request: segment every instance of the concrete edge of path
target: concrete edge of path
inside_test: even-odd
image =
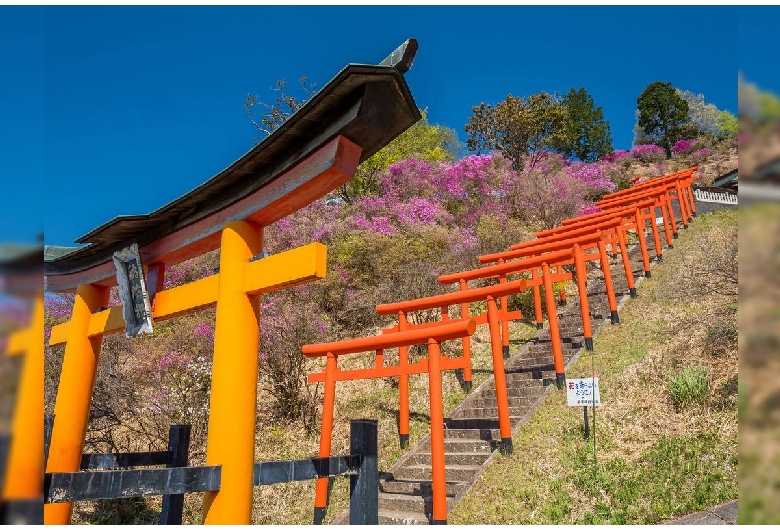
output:
[[[671,525],[719,525],[738,524],[738,500],[734,499],[699,512],[687,515],[674,519],[662,524]]]

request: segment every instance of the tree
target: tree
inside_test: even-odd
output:
[[[581,161],[590,162],[596,161],[600,157],[613,151],[612,139],[610,125],[604,118],[602,108],[596,107],[593,99],[582,86],[578,91],[573,88],[562,98],[562,102],[569,114],[568,130],[563,142],[559,141],[555,150],[569,158],[575,157]]]
[[[689,104],[679,96],[671,83],[665,83],[658,81],[652,83],[647,86],[637,100],[639,115],[638,123],[646,136],[656,144],[664,148],[668,158],[671,158],[671,148],[677,140],[681,139],[682,133],[681,127],[688,123]]]
[[[303,97],[298,97],[286,92],[287,84],[284,79],[277,80],[275,91],[279,93],[273,105],[267,104],[260,100],[258,96],[250,93],[246,96],[244,108],[247,116],[257,130],[268,136],[310,99],[316,92],[316,85],[309,82],[307,76],[301,75],[299,79],[299,88],[303,93]],[[261,116],[259,124],[254,117],[254,108],[257,104],[265,109]],[[255,143],[259,143],[259,139],[255,137]]]
[[[652,141],[646,134],[642,128],[639,124],[639,118],[640,114],[639,110],[635,110],[635,124],[633,130],[634,138],[633,136],[632,146],[644,145],[652,143]]]
[[[568,133],[569,119],[568,112],[558,95],[541,92],[526,98],[515,97],[509,94],[506,99],[495,106],[483,103],[472,108],[473,113],[465,127],[468,136],[467,143],[468,148],[476,152],[499,150],[512,162],[515,169],[522,169],[524,155],[528,155],[531,168],[539,161],[547,149],[552,150],[556,144],[565,144]]]
[[[353,179],[339,188],[338,195],[346,202],[350,203],[356,198],[377,193],[378,187],[377,178],[380,172],[399,160],[413,157],[427,161],[454,161],[462,147],[454,129],[438,125],[432,125],[427,121],[427,110],[420,110],[423,117],[382,149],[360,164]],[[314,95],[316,86],[308,81],[307,77],[302,75],[299,79],[299,86],[303,95],[299,97],[287,92],[287,82],[282,79],[277,81],[275,91],[279,93],[273,104],[266,104],[256,95],[248,94],[245,101],[245,113],[257,130],[268,136],[301,107]],[[254,113],[257,106],[264,108],[259,121],[255,119]],[[259,139],[255,137],[255,143],[259,143]]]
[[[688,118],[689,123],[697,128],[699,132],[713,135],[717,133],[717,121],[719,110],[714,104],[706,103],[703,94],[694,94],[692,91],[676,89],[677,94],[689,105]]]
[[[725,110],[719,112],[716,118],[717,133],[720,138],[732,138],[737,136],[738,132],[738,121],[736,116],[730,112]]]

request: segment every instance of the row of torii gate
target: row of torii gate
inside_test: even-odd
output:
[[[216,316],[206,466],[221,466],[220,489],[204,494],[203,522],[209,524],[251,524],[260,306],[260,294],[324,278],[326,271],[326,248],[317,242],[269,257],[263,253],[262,228],[324,196],[352,178],[358,165],[422,117],[403,77],[414,59],[418,44],[411,38],[378,65],[349,64],[285,124],[227,169],[203,185],[149,215],[117,217],[77,241],[89,245],[74,248],[46,247],[44,269],[51,292],[76,292],[70,321],[52,328],[49,346],[65,345],[45,473],[77,472],[81,461],[102,338],[147,320],[157,321],[216,306]],[[398,316],[398,324],[378,336],[303,347],[303,355],[325,357],[325,369],[308,379],[325,384],[320,457],[330,455],[336,380],[399,376],[399,434],[402,446],[409,441],[408,375],[428,373],[430,381],[433,523],[446,523],[444,444],[441,380],[443,370],[463,369],[464,381],[471,383],[470,336],[478,324],[489,324],[503,452],[512,452],[512,446],[503,362],[509,347],[508,322],[522,315],[507,310],[507,298],[530,287],[534,290],[535,320],[540,328],[544,319],[540,287],[545,286],[545,301],[559,389],[565,379],[552,282],[573,278],[577,281],[587,347],[592,349],[592,335],[585,286],[585,262],[593,260],[602,264],[614,324],[619,321],[607,254],[621,255],[632,297],[637,294],[627,256],[628,230],[638,235],[646,275],[650,276],[650,255],[644,232],[649,222],[657,258],[661,259],[661,241],[654,211],[661,210],[667,247],[678,234],[671,201],[677,200],[684,227],[695,212],[690,187],[696,167],[606,196],[599,204],[601,212],[564,221],[560,228],[538,233],[535,241],[517,244],[510,251],[479,258],[489,266],[439,277],[440,283],[458,285],[458,291],[434,297],[378,306],[378,313]],[[18,400],[33,406],[15,428],[14,438],[37,458],[17,458],[13,483],[22,497],[39,498],[42,490],[42,394],[35,385]],[[138,250],[148,308],[108,307],[109,290],[124,278],[116,273],[113,255],[131,247]],[[220,248],[219,273],[179,287],[163,289],[164,268]],[[374,368],[344,371],[338,367],[338,356],[365,351],[375,352]],[[69,524],[73,506],[67,502],[44,505],[45,524]],[[442,322],[416,325],[408,324],[409,312],[441,307]],[[315,503],[315,523],[322,522],[327,502],[327,479],[318,479]],[[38,360],[42,371],[42,348],[29,346],[25,374],[37,374]],[[441,356],[441,342],[462,339],[462,357]],[[428,357],[410,364],[408,346],[427,343]],[[469,302],[487,301],[487,313],[470,318]],[[469,289],[468,281],[498,277],[498,285]],[[399,364],[389,367],[382,352],[399,347]],[[448,308],[460,305],[462,318],[450,319]],[[34,327],[42,335],[42,305]],[[563,266],[575,265],[573,277]]]

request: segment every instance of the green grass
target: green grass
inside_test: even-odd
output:
[[[710,393],[709,375],[706,367],[700,366],[692,368],[685,368],[679,373],[672,375],[668,381],[667,388],[672,401],[676,408],[681,409],[696,404],[702,405]]]

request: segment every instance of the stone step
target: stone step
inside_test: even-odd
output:
[[[411,495],[420,495],[430,497],[432,494],[432,485],[430,480],[424,481],[386,480],[388,481],[380,481],[379,486],[380,493]],[[453,498],[465,484],[458,482],[446,482],[446,495]]]
[[[559,321],[559,334],[564,337],[580,335],[584,332],[582,323],[579,318],[579,316],[575,319],[580,322],[573,324],[565,325]],[[537,341],[550,341],[550,331],[549,327],[545,327],[537,333]],[[575,320],[572,316],[572,321],[576,321]]]
[[[544,392],[539,392],[531,395],[524,396],[510,397],[508,399],[508,403],[511,408],[529,407],[535,403]],[[497,406],[497,402],[495,394],[494,395],[482,398],[476,398],[469,403],[469,407],[478,408],[495,407]]]
[[[379,510],[378,524],[383,525],[425,525],[430,524],[429,520],[423,513],[411,512],[406,512]]]
[[[397,494],[379,493],[379,511],[403,512],[416,513],[426,517],[432,517],[432,496],[411,495]],[[447,504],[447,512],[452,506],[452,498],[449,498]]]
[[[499,422],[496,416],[492,417],[482,418],[448,418],[444,421],[448,429],[476,429],[483,430],[488,429],[495,430],[499,430]],[[518,421],[524,416],[520,415],[510,415],[510,423],[513,424]]]
[[[488,455],[497,448],[496,442],[492,442],[487,440],[461,439],[445,439],[445,453],[471,453]],[[420,445],[420,451],[430,451],[430,440],[429,439],[424,443]]]
[[[490,406],[488,407],[479,407],[467,408],[459,412],[458,414],[451,417],[452,420],[458,420],[470,418],[473,419],[498,419],[498,410],[497,406]],[[523,417],[529,409],[529,405],[524,407],[509,407],[510,418],[518,417],[517,418]]]
[[[538,383],[538,386],[519,386],[513,381],[507,381],[507,394],[509,398],[528,398],[537,396],[543,394],[545,389],[543,385],[539,379],[529,379]],[[487,400],[491,399],[495,402],[496,397],[495,386],[493,384],[475,396],[474,400]],[[530,371],[525,373],[530,378],[532,375]]]
[[[396,479],[405,480],[426,480],[430,481],[432,476],[432,471],[430,465],[412,465],[410,466],[404,466],[397,470],[394,475]],[[481,466],[459,465],[446,465],[446,480],[456,482],[468,482],[481,468]]]
[[[480,466],[488,459],[491,453],[457,453],[445,452],[445,462],[448,467],[451,465]],[[431,455],[429,451],[421,451],[413,455],[406,463],[416,465],[424,465],[429,466],[431,463]]]
[[[526,372],[512,372],[507,369],[507,373],[505,375],[507,381],[507,385],[516,388],[533,389],[535,388],[541,390],[543,385],[538,381],[532,378],[530,373]],[[494,392],[495,386],[494,378],[486,382],[483,388],[487,391]]]
[[[501,437],[500,432],[498,428],[492,429],[476,429],[446,428],[445,431],[445,442],[450,439],[465,439],[486,441],[501,442]]]

